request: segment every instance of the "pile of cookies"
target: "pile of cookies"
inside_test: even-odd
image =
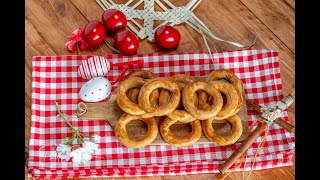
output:
[[[200,81],[191,76],[183,74],[179,74],[169,77],[155,77],[152,72],[145,70],[138,70],[131,73],[122,81],[117,90],[117,105],[125,112],[120,118],[115,127],[115,133],[120,142],[126,147],[137,148],[143,147],[152,143],[156,137],[159,129],[162,137],[166,142],[177,147],[184,147],[189,146],[198,141],[203,131],[206,137],[212,141],[222,146],[233,144],[239,139],[242,133],[242,125],[241,120],[237,114],[241,108],[243,102],[242,91],[242,82],[232,71],[224,69],[220,69],[211,72],[204,81]],[[126,124],[133,120],[142,120],[147,124],[148,130],[146,134],[139,138],[133,138],[128,135],[126,131]],[[170,131],[170,126],[177,122],[191,124],[192,131],[184,137],[177,136]],[[224,136],[216,134],[212,126],[212,121],[226,120],[231,124],[232,128],[230,132]],[[159,128],[155,119],[156,115],[164,117],[160,124]]]

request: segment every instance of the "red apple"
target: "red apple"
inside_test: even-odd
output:
[[[131,32],[125,29],[121,29],[117,31],[114,38],[115,48],[119,50],[122,53],[126,55],[131,55],[136,53],[138,49],[139,45],[139,42],[137,36]]]
[[[105,38],[106,32],[104,25],[99,21],[91,21],[85,26],[84,31],[84,39],[88,45],[89,44],[91,46],[96,46],[103,42],[104,38]]]
[[[109,9],[105,11],[104,12],[102,15],[102,21],[105,27],[108,32],[115,32],[120,29],[124,29],[125,28],[127,24],[127,20],[125,15],[120,10],[114,9]]]
[[[171,48],[175,47],[179,44],[181,37],[179,31],[171,26],[161,26],[157,28],[155,32],[155,41],[160,47],[165,48]]]

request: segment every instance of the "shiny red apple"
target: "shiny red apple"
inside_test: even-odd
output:
[[[131,55],[136,53],[138,49],[139,45],[139,41],[136,35],[129,31],[125,29],[121,29],[117,31],[114,37],[114,42],[116,50],[117,49],[122,53],[126,55]]]
[[[102,21],[108,33],[109,32],[115,32],[120,29],[124,29],[127,25],[127,20],[125,15],[120,10],[114,9],[109,9],[105,11],[104,12],[102,15]]]
[[[179,31],[171,26],[161,26],[157,28],[155,32],[155,41],[160,47],[165,48],[171,48],[175,47],[179,44],[181,37]]]
[[[96,46],[103,42],[104,38],[105,38],[106,32],[104,25],[99,21],[91,21],[85,26],[83,34],[85,42],[91,46]]]

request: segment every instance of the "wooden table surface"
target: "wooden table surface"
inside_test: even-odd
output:
[[[295,85],[295,0],[203,0],[200,4],[194,11],[195,15],[205,23],[214,34],[221,38],[247,45],[253,42],[257,33],[258,37],[253,49],[274,49],[279,51],[280,67],[284,94],[294,91]],[[91,20],[101,20],[101,15],[103,11],[95,0],[26,0],[26,16],[25,23],[26,27],[25,56],[25,150],[27,154],[29,144],[31,117],[31,66],[32,56],[41,55],[58,55],[77,54],[67,51],[64,45],[70,36],[72,31],[80,27],[82,28]],[[202,38],[199,34],[186,24],[174,26],[180,31],[182,39],[177,49],[169,51],[161,49],[154,43],[149,42],[145,40],[141,41],[138,54],[151,53],[156,53],[208,52]],[[252,172],[250,179],[277,179],[286,180],[295,178],[295,165],[290,166],[256,171]],[[197,175],[163,176],[124,178],[87,178],[88,180],[99,179],[113,179],[117,180],[126,179],[170,179],[174,180],[181,179],[213,179],[215,174],[197,174]],[[229,44],[216,41],[213,41],[208,43],[213,51],[216,46],[218,51],[239,49]],[[110,54],[114,53],[104,44],[95,50],[82,52],[80,54],[96,55],[106,53]],[[288,110],[290,122],[294,125],[295,119],[295,105],[293,104]],[[238,172],[231,175],[225,179],[237,180],[242,178],[242,173]],[[177,6],[181,6],[186,4],[189,0],[171,0],[171,2]],[[114,0],[117,3],[122,1]]]

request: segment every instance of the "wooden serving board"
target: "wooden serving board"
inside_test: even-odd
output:
[[[107,102],[87,103],[82,102],[87,106],[87,112],[84,114],[78,114],[78,117],[84,120],[103,120],[108,121],[112,128],[114,128],[120,116],[125,112],[118,106],[116,101],[117,97],[116,93],[112,93],[110,98]],[[129,135],[129,136],[137,138],[140,137],[147,132],[147,125],[142,121],[138,120],[134,120],[126,125],[126,129]],[[243,131],[241,136],[237,142],[240,142],[246,139],[248,135],[248,120],[246,103],[245,99],[245,95],[243,93],[243,103],[238,115],[241,119],[243,128]],[[191,132],[191,128],[189,124],[176,123],[169,128],[175,135],[180,136],[184,136]],[[231,125],[225,120],[221,120],[213,123],[213,127],[217,133],[223,135],[228,133],[231,129]],[[162,138],[159,130],[158,134],[152,145],[162,145],[167,144]],[[202,132],[202,135],[196,144],[201,144],[214,143],[206,138]],[[159,126],[161,121],[164,117],[155,117],[155,118]]]

